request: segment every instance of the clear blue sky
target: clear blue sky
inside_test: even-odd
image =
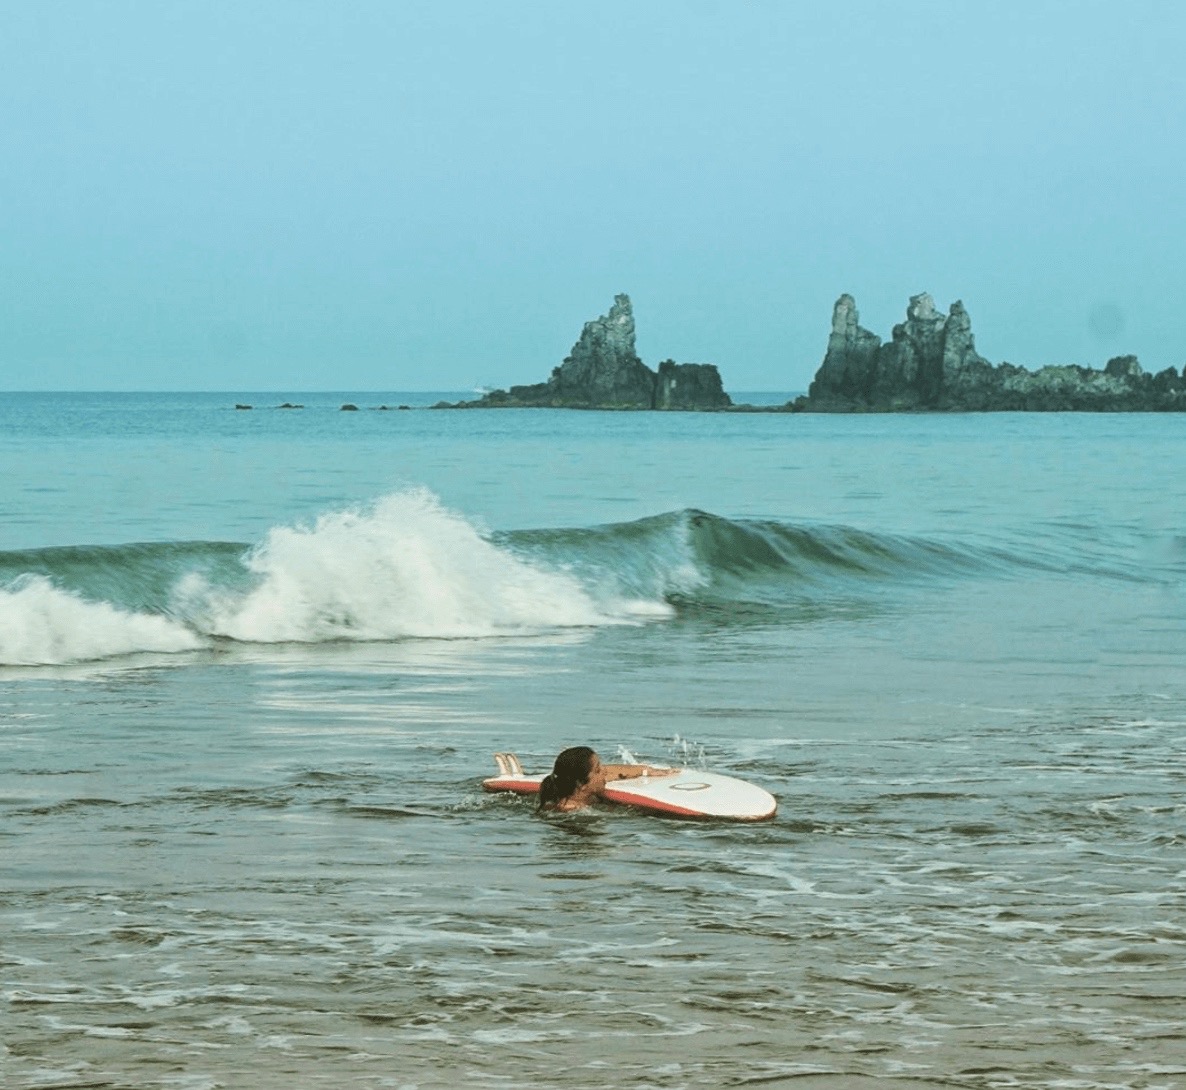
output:
[[[942,308],[962,297],[983,355],[1032,367],[1063,361],[1097,366],[1121,351],[1137,352],[1148,370],[1186,364],[1186,5],[1175,2],[794,0],[437,0],[27,1],[0,5],[0,389],[456,390],[542,380],[617,291],[632,295],[643,359],[718,363],[729,390],[804,390],[822,357],[835,297],[854,293],[865,326],[886,337],[913,292],[930,291]]]

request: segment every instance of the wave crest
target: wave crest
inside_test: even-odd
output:
[[[728,624],[815,621],[866,609],[886,592],[982,573],[1062,570],[1055,560],[1030,551],[961,545],[834,526],[763,520],[733,520],[697,510],[681,510],[625,523],[592,527],[486,532],[421,488],[382,497],[371,505],[327,512],[308,525],[275,526],[255,547],[227,542],[176,542],[104,546],[70,546],[0,554],[0,664],[68,663],[144,651],[188,651],[224,639],[255,643],[357,641],[518,635],[665,619],[677,614]]]
[[[506,537],[485,534],[465,518],[444,508],[433,494],[419,488],[385,497],[368,506],[325,513],[310,525],[275,526],[255,548],[221,542],[140,544],[108,547],[60,547],[0,555],[0,665],[49,665],[102,659],[139,652],[173,652],[201,649],[220,639],[259,643],[396,640],[406,638],[457,638],[531,634],[561,629],[637,623],[672,615],[661,595],[634,593],[621,581],[582,579],[575,566],[516,548]]]
[[[245,557],[244,564],[259,582],[245,597],[229,597],[198,578],[185,580],[178,591],[186,610],[209,634],[254,642],[316,642],[341,639],[384,640],[413,637],[467,637],[501,635],[561,627],[595,626],[628,620],[639,611],[626,601],[598,604],[573,576],[536,566],[482,536],[469,521],[445,509],[428,491],[418,490],[387,496],[366,509],[326,513],[310,527],[277,527]]]
[[[31,575],[18,578],[8,589],[0,588],[0,665],[55,665],[93,660],[141,652],[173,653],[201,648],[203,641],[186,627],[166,617],[121,609],[105,601],[88,601],[74,593],[56,587],[43,575]]]

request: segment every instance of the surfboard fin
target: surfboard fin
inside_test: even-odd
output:
[[[502,777],[512,777],[526,775],[518,757],[513,753],[506,753],[498,752],[493,755]]]

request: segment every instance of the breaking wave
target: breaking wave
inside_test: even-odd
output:
[[[573,573],[517,551],[442,506],[430,493],[418,490],[387,496],[369,507],[325,513],[310,526],[277,526],[255,547],[218,542],[139,544],[116,547],[72,547],[0,553],[0,665],[64,664],[141,652],[175,652],[202,648],[219,639],[261,643],[480,637],[641,622],[671,614],[661,596],[634,599],[627,594],[592,594]]]
[[[867,600],[883,590],[995,568],[1033,565],[1030,558],[839,527],[723,518],[691,509],[626,523],[586,528],[486,532],[423,489],[385,496],[369,506],[327,512],[309,525],[276,526],[255,546],[225,542],[170,542],[101,547],[75,546],[0,553],[0,665],[66,664],[138,653],[172,653],[204,649],[225,640],[255,643],[306,643],[523,635],[709,615],[729,623],[762,618],[817,618],[847,599]]]

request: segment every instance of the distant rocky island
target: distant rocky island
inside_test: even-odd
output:
[[[732,401],[723,389],[719,370],[712,364],[678,364],[670,359],[660,363],[657,373],[643,363],[635,350],[635,326],[631,302],[626,294],[618,294],[608,314],[586,323],[569,356],[556,368],[546,382],[512,387],[508,391],[494,390],[478,400],[455,404],[441,403],[436,407],[465,408],[542,407],[643,410],[717,410],[729,407]]]
[[[1145,373],[1134,355],[1111,358],[1103,371],[1075,365],[1047,366],[1033,372],[1007,362],[995,365],[976,352],[969,317],[960,300],[953,303],[947,316],[936,309],[928,293],[911,297],[905,321],[895,326],[888,342],[860,326],[854,298],[846,293],[836,301],[826,355],[806,395],[787,406],[794,411],[843,412],[944,411],[1186,411],[1186,377],[1171,367],[1156,374]]]
[[[553,407],[591,409],[774,412],[1186,411],[1186,367],[1181,374],[1171,367],[1154,374],[1145,372],[1134,355],[1111,358],[1103,370],[1074,365],[1045,366],[1034,372],[1007,362],[995,364],[976,353],[969,315],[960,300],[953,303],[947,315],[937,310],[930,294],[911,296],[904,321],[894,327],[889,342],[861,327],[854,297],[845,293],[835,302],[827,351],[806,395],[780,406],[736,405],[725,391],[716,365],[663,361],[654,372],[636,354],[633,309],[628,295],[618,294],[608,314],[586,323],[570,354],[545,382],[489,392],[478,400],[455,403],[440,402],[435,408]]]

